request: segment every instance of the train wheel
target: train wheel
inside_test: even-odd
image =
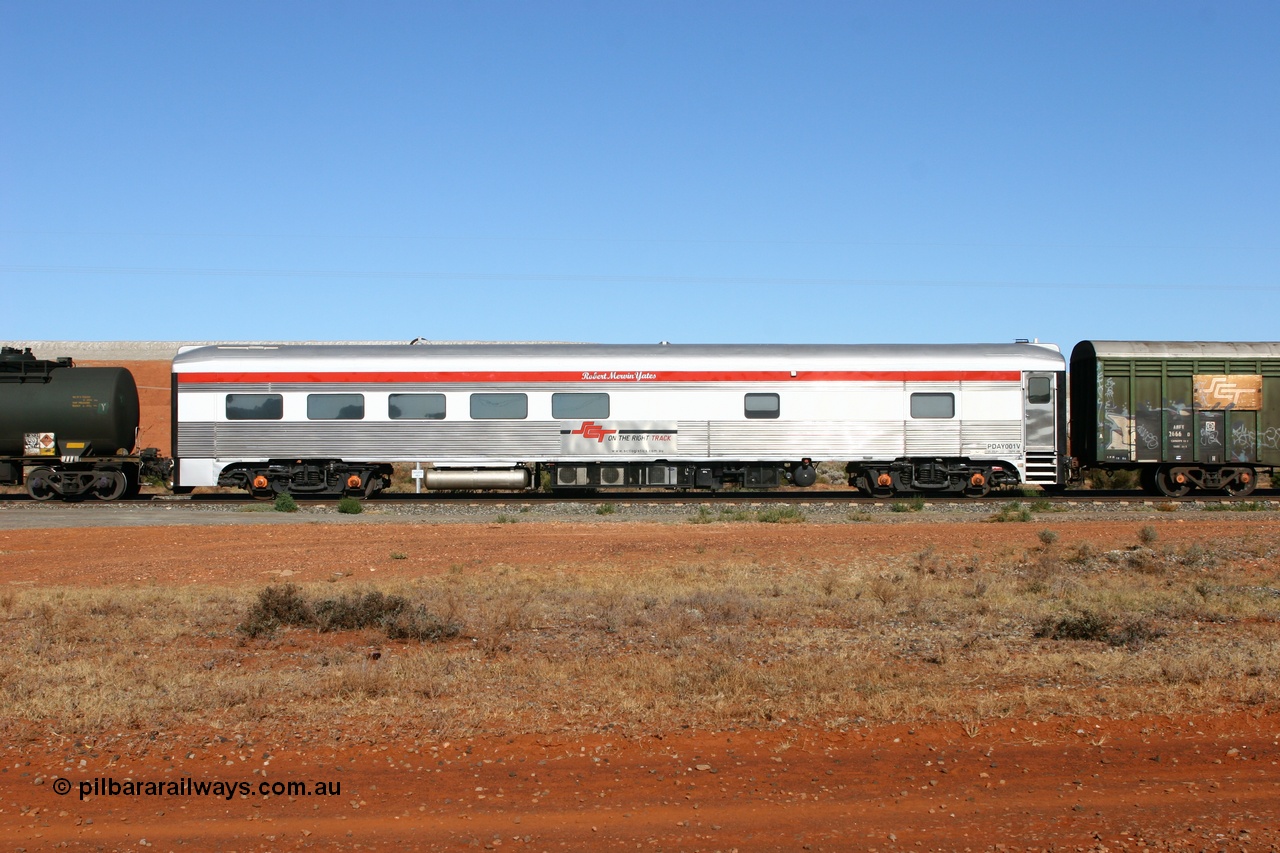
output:
[[[1253,492],[1257,484],[1256,472],[1250,468],[1240,469],[1239,474],[1228,485],[1224,486],[1224,490],[1227,495],[1234,497],[1245,497]]]
[[[32,470],[25,478],[27,493],[33,499],[39,501],[46,501],[55,497],[58,493],[50,481],[54,471],[46,467],[40,467]]]
[[[884,499],[891,497],[895,494],[892,477],[888,472],[870,470],[866,473],[867,490],[872,497]]]
[[[1191,491],[1192,485],[1185,473],[1175,473],[1169,468],[1159,468],[1156,473],[1155,480],[1158,491],[1168,497],[1181,497],[1186,495]]]
[[[124,499],[131,500],[138,498],[141,492],[143,486],[141,469],[137,466],[127,465],[123,467],[122,472],[126,480],[126,487],[122,496]]]
[[[124,495],[128,487],[128,481],[123,471],[100,471],[94,482],[94,492],[100,500],[113,501]]]
[[[253,498],[257,500],[274,500],[276,495],[276,491],[267,476],[261,473],[254,475],[247,488]]]
[[[991,489],[990,479],[982,472],[973,472],[970,477],[964,490],[964,494],[971,497],[985,497],[990,493]]]

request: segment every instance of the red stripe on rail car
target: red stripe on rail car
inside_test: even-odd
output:
[[[793,376],[790,371],[699,371],[457,372],[306,372],[221,373],[179,373],[179,384],[344,383],[383,384],[421,383],[459,384],[504,383],[578,383],[589,384],[647,382],[762,382],[777,383],[812,381],[946,382],[955,381],[1017,381],[1021,379],[1020,371],[799,371]]]

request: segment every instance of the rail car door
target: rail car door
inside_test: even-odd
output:
[[[1066,415],[1060,411],[1059,399],[1063,392],[1058,380],[1059,375],[1052,372],[1032,372],[1024,375],[1024,441],[1027,483],[1051,484],[1059,482],[1059,458],[1060,418]]]
[[[1056,450],[1057,425],[1056,420],[1057,407],[1056,402],[1055,373],[1028,373],[1026,377],[1025,392],[1025,447],[1028,452],[1052,452]]]

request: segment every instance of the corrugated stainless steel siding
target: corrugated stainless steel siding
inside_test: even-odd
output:
[[[961,425],[959,421],[949,420],[917,420],[905,422],[905,456],[960,456],[961,432]]]
[[[213,458],[215,446],[215,424],[209,422],[189,423],[179,423],[177,430],[177,445],[174,452],[178,458]]]
[[[179,425],[177,456],[193,458],[329,457],[448,460],[453,458],[560,459],[560,422],[333,422],[187,422]],[[679,421],[677,447],[671,458],[698,459],[782,459],[808,457],[831,460],[949,455],[985,456],[987,442],[1021,442],[1021,425],[1018,421],[929,423],[893,421],[835,424],[828,422],[727,422]]]
[[[477,458],[512,459],[552,459],[558,455],[560,443],[560,422],[530,422],[458,423],[417,421],[409,423],[331,421],[300,423],[275,422],[182,424],[179,428],[179,456],[227,459],[277,457],[320,458],[336,457],[387,460]]]
[[[807,457],[838,460],[868,456],[891,458],[901,455],[903,434],[902,422],[868,422],[850,423],[778,421],[728,422],[710,422],[710,458],[781,459]]]
[[[1004,458],[1020,457],[1023,453],[987,453],[987,443],[1015,444],[1021,448],[1023,439],[1021,422],[1016,420],[1008,421],[962,421],[960,435],[961,455],[980,458],[988,456]]]
[[[711,445],[709,425],[707,421],[678,421],[677,450],[673,458],[696,459],[711,458]]]

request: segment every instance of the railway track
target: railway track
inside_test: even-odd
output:
[[[384,493],[361,501],[370,505],[467,505],[501,507],[559,504],[606,506],[648,505],[653,506],[718,506],[726,508],[763,505],[828,506],[838,505],[880,507],[906,506],[967,507],[1041,501],[1060,507],[1118,504],[1197,504],[1220,505],[1243,504],[1272,504],[1280,511],[1280,489],[1259,489],[1245,499],[1207,493],[1195,493],[1175,498],[1156,496],[1135,490],[1080,490],[1054,494],[1031,491],[1013,491],[978,497],[913,496],[875,497],[851,490],[777,490],[754,492],[735,490],[715,492],[634,492],[594,493],[490,492]],[[270,501],[253,499],[240,494],[212,493],[177,496],[165,494],[147,495],[107,503],[90,498],[76,503],[85,507],[119,505],[178,504],[229,506],[270,506]],[[0,495],[0,503],[40,505],[24,494]],[[337,500],[295,497],[298,506],[334,506]]]

